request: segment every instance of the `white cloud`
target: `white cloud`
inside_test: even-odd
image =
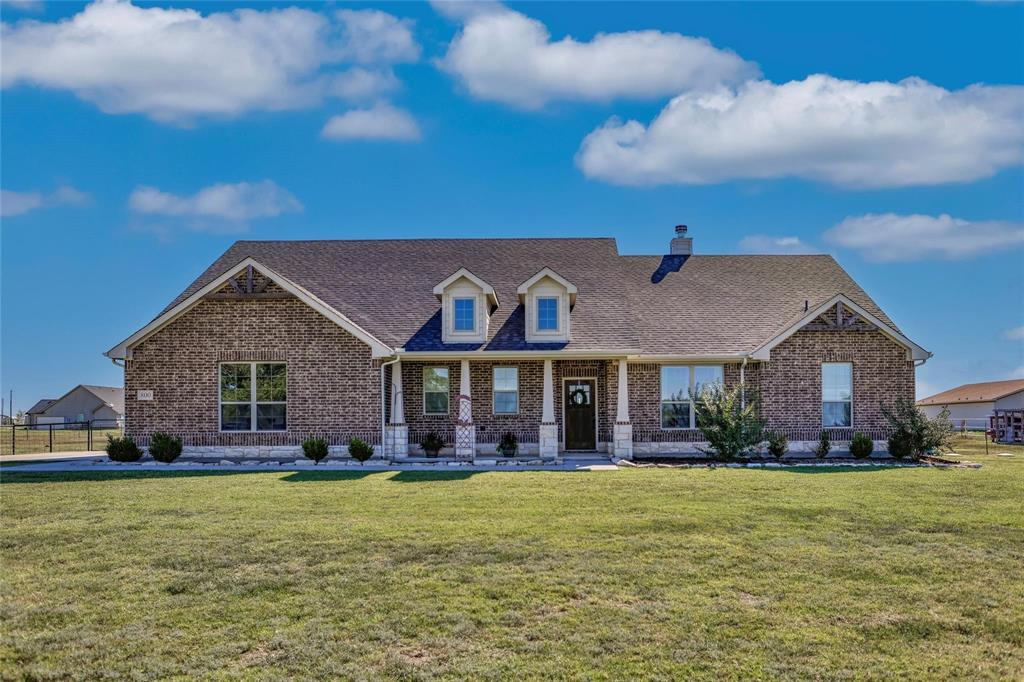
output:
[[[330,118],[322,129],[322,137],[334,140],[373,140],[414,141],[420,139],[421,135],[418,124],[408,112],[386,104],[379,104],[369,109],[355,109]]]
[[[776,237],[760,234],[744,236],[739,243],[740,248],[744,253],[765,254],[802,254],[815,253],[816,251],[813,247],[803,242],[800,238],[793,236]]]
[[[1006,330],[1002,335],[1004,339],[1011,340],[1024,340],[1024,326],[1020,326],[1018,327]]]
[[[155,187],[141,186],[135,189],[129,197],[129,208],[136,213],[151,216],[185,218],[188,227],[196,231],[223,232],[240,232],[248,229],[248,220],[274,217],[285,213],[300,212],[304,207],[291,193],[269,180],[259,182],[219,183],[204,188],[190,196],[182,196],[164,192]]]
[[[613,118],[585,138],[577,155],[577,165],[591,178],[624,185],[705,184],[748,178],[798,177],[853,188],[875,188],[965,182],[990,176],[1024,160],[1024,87],[976,85],[952,92],[915,78],[895,83],[846,81],[823,75],[815,75],[780,85],[754,80],[735,89],[719,88],[714,91],[686,93],[674,98],[647,127],[635,120],[624,122]]]
[[[28,192],[19,192],[8,190],[0,190],[0,217],[11,217],[27,213],[33,210],[41,208],[50,208],[58,206],[73,206],[80,207],[89,204],[92,198],[88,194],[68,185],[61,185],[48,195],[38,191]]]
[[[261,10],[244,9],[206,14],[187,8],[137,7],[125,1],[99,0],[71,17],[53,23],[28,20],[2,26],[2,87],[25,83],[47,88],[64,89],[110,113],[140,113],[162,122],[189,124],[202,117],[232,117],[254,110],[287,110],[317,105],[325,95],[339,93],[331,87],[337,74],[331,69],[343,64],[375,64],[386,74],[390,64],[418,59],[419,52],[408,23],[376,10],[338,11],[333,19],[320,13],[296,8]]]
[[[597,34],[591,41],[578,41],[570,36],[554,41],[543,23],[496,3],[436,3],[435,7],[443,14],[465,23],[438,64],[462,82],[473,96],[528,109],[538,108],[551,100],[608,101],[617,98],[651,98],[667,96],[692,88],[704,88],[725,82],[737,82],[757,75],[758,68],[730,51],[718,49],[705,39],[652,30]]]
[[[354,67],[334,77],[330,87],[331,93],[348,100],[360,100],[373,99],[398,89],[401,84],[390,69],[372,70],[360,67]]]
[[[824,233],[824,239],[834,245],[857,250],[868,260],[879,262],[912,261],[935,257],[945,259],[961,259],[1024,244],[1024,223],[1005,221],[971,221],[955,218],[945,214],[937,216],[919,215],[902,215],[887,213],[848,217]]]

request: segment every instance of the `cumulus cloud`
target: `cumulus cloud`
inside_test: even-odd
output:
[[[369,109],[355,109],[330,118],[322,129],[322,137],[334,140],[371,140],[414,141],[420,139],[421,133],[418,124],[408,112],[386,104],[379,104]]]
[[[254,110],[285,110],[313,106],[325,96],[345,94],[335,86],[337,70],[346,66],[373,64],[385,77],[376,82],[386,84],[391,64],[416,60],[420,54],[408,22],[376,10],[342,10],[331,15],[295,8],[261,10],[243,9],[205,14],[186,8],[137,7],[123,0],[99,0],[71,17],[54,22],[27,20],[2,25],[2,87],[24,84],[66,90],[110,113],[140,113],[162,122],[187,125],[202,117],[232,117]]]
[[[902,215],[887,213],[849,217],[824,233],[824,239],[834,245],[859,251],[867,260],[879,262],[913,261],[931,258],[961,259],[1024,245],[1024,223],[1008,221],[972,221],[955,218],[945,214],[937,216],[919,215]]]
[[[705,184],[748,178],[798,177],[850,188],[877,188],[964,182],[991,176],[1003,168],[1020,164],[1024,155],[1024,87],[976,85],[952,92],[915,78],[895,83],[845,81],[825,75],[815,75],[780,85],[765,81],[752,81],[732,89],[685,93],[673,99],[647,127],[635,120],[612,119],[586,136],[577,155],[577,165],[591,178],[622,185]]]
[[[135,189],[129,197],[129,208],[137,214],[149,216],[184,218],[188,227],[196,231],[221,232],[241,232],[248,229],[248,222],[255,219],[275,217],[282,214],[302,211],[303,206],[293,194],[269,180],[259,182],[219,183],[204,188],[189,197],[165,192],[155,187],[141,186]]]
[[[37,209],[61,206],[73,206],[80,207],[89,204],[92,198],[88,194],[68,185],[61,185],[48,194],[36,191],[26,192],[20,192],[8,190],[0,190],[0,217],[11,217],[24,214]]]
[[[1003,338],[1009,340],[1020,340],[1024,341],[1024,326],[1020,326],[1018,327],[1006,330],[1003,334]]]
[[[799,237],[791,236],[774,237],[762,234],[744,236],[739,243],[740,248],[744,253],[763,254],[805,254],[814,253],[815,249],[802,241]]]
[[[455,77],[476,97],[533,110],[552,100],[608,101],[617,98],[645,99],[673,95],[685,90],[741,81],[757,75],[758,68],[730,51],[715,48],[708,40],[653,30],[598,34],[588,41],[579,41],[569,36],[554,41],[543,23],[499,4],[474,2],[468,3],[435,3],[441,14],[465,22],[438,65]]]

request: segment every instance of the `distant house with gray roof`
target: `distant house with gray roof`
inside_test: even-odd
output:
[[[124,388],[92,385],[77,385],[59,398],[51,400],[47,399],[41,400],[26,413],[27,424],[42,426],[52,424],[64,424],[92,422],[96,425],[105,428],[114,427],[124,419]]]

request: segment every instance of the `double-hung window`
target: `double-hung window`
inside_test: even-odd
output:
[[[698,395],[709,385],[723,382],[723,369],[721,365],[662,365],[661,370],[661,425],[663,429],[674,429],[695,428],[695,416],[691,401],[691,390]]]
[[[518,414],[518,367],[493,367],[493,405],[495,414]]]
[[[449,411],[449,371],[447,367],[426,367],[423,371],[423,388],[424,414],[431,415],[447,415]]]
[[[287,369],[285,363],[224,363],[220,365],[220,430],[225,431],[285,431],[287,427]]]
[[[826,427],[852,427],[852,363],[822,363],[822,425]]]
[[[474,332],[476,329],[475,298],[455,298],[453,301],[453,328],[455,332]]]
[[[558,297],[546,297],[538,297],[536,302],[537,310],[537,331],[556,331],[559,329],[558,316]]]

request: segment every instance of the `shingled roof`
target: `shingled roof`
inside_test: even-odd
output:
[[[389,346],[409,351],[549,349],[549,345],[525,344],[523,307],[517,303],[516,287],[546,266],[578,286],[578,300],[572,312],[572,340],[567,344],[554,344],[554,348],[581,351],[628,351],[641,354],[730,355],[753,351],[805,314],[805,300],[811,309],[840,293],[893,328],[891,320],[830,256],[620,256],[613,238],[562,238],[554,239],[439,239],[411,240],[237,241],[165,309],[164,313],[250,257],[303,288]],[[490,319],[488,340],[481,346],[441,344],[440,304],[431,289],[462,266],[492,285],[501,304]]]
[[[919,400],[917,405],[943,405],[994,401],[1024,390],[1024,379],[1019,379],[965,384],[957,387]]]

